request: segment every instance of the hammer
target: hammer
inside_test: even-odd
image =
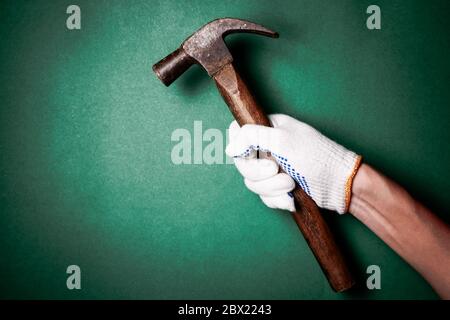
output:
[[[214,80],[219,91],[239,125],[252,124],[271,126],[270,121],[256,101],[244,82],[232,64],[233,59],[223,39],[227,35],[233,33],[254,33],[275,38],[279,37],[277,33],[262,26],[245,20],[230,18],[220,18],[212,21],[205,25],[183,42],[180,47],[153,66],[153,70],[161,81],[168,86],[193,64],[200,64]],[[348,289],[354,284],[353,278],[335,241],[315,202],[297,184],[293,192],[297,212],[291,213],[294,219],[315,256],[333,289],[338,292]]]

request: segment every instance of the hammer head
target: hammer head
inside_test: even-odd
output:
[[[227,35],[233,33],[254,33],[275,38],[279,36],[277,33],[262,26],[245,20],[230,18],[220,18],[212,21],[205,25],[183,42],[179,48],[157,63],[153,66],[153,70],[161,81],[168,86],[193,64],[197,63],[203,66],[211,77],[224,66],[233,61],[232,57],[223,39]]]

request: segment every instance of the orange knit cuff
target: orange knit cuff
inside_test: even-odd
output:
[[[345,212],[348,212],[351,200],[352,188],[353,181],[355,177],[362,162],[362,156],[358,156],[354,167],[352,172],[347,181],[345,187]]]

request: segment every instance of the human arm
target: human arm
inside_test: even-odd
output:
[[[450,299],[450,228],[434,214],[415,199],[399,185],[366,164],[362,164],[354,178],[349,212],[369,228],[389,246],[422,275],[440,296],[444,299]]]

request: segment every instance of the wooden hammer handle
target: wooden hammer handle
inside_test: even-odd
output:
[[[329,228],[323,218],[315,202],[297,185],[293,192],[297,211],[292,214],[293,217],[307,242],[319,263],[331,286],[335,291],[340,292],[350,288],[354,283],[353,279]],[[247,124],[255,124],[267,126],[271,126],[270,121],[259,106],[243,81],[230,62],[213,76],[219,90],[230,110],[240,126]]]

